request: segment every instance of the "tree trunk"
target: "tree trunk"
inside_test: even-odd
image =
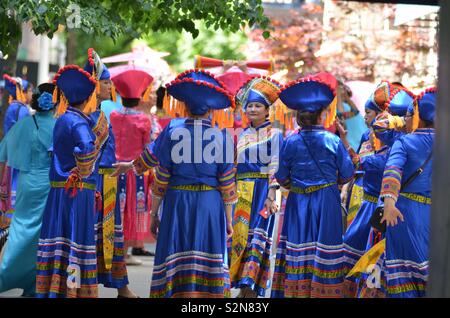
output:
[[[66,64],[75,64],[76,54],[76,46],[77,42],[76,33],[74,30],[68,29],[67,32],[66,52]]]

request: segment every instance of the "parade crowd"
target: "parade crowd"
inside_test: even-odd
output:
[[[43,83],[35,87],[24,79],[4,75],[5,87],[11,97],[4,121],[4,136],[0,145],[0,169],[3,248],[0,269],[0,292],[20,287],[25,297],[51,298],[64,297],[98,297],[98,283],[117,290],[118,297],[137,298],[128,287],[127,266],[141,264],[133,255],[154,255],[144,248],[144,241],[149,232],[157,240],[149,297],[230,297],[231,288],[240,288],[239,298],[264,297],[269,287],[271,298],[424,297],[427,283],[431,196],[432,154],[436,100],[436,88],[423,88],[422,94],[414,94],[400,83],[382,80],[365,102],[365,114],[361,114],[351,100],[352,91],[332,74],[325,72],[310,74],[284,85],[266,76],[250,76],[234,94],[216,76],[202,69],[186,70],[168,84],[155,89],[152,75],[140,69],[128,69],[112,77],[95,50],[88,49],[86,66],[66,65],[59,70],[51,83]],[[118,101],[119,94],[121,107],[114,110],[106,109],[107,102]],[[150,114],[147,110],[155,104],[157,112]]]

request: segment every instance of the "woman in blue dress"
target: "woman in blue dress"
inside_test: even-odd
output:
[[[424,297],[428,274],[428,251],[430,224],[432,165],[432,160],[431,156],[435,134],[434,125],[437,88],[430,88],[421,93],[408,108],[408,112],[405,118],[408,134],[397,140],[392,147],[385,169],[382,184],[381,197],[384,201],[384,215],[381,221],[386,221],[387,227],[385,238],[386,244],[384,267],[386,282],[386,297]],[[405,186],[406,181],[416,173],[420,167],[424,170]]]
[[[287,106],[298,111],[297,119],[301,127],[300,131],[286,139],[281,150],[279,170],[275,175],[280,185],[290,190],[286,205],[283,226],[277,251],[271,297],[343,297],[344,264],[342,235],[343,227],[338,184],[344,184],[353,177],[354,167],[350,157],[339,137],[325,130],[323,124],[327,126],[333,124],[336,114],[336,80],[330,73],[318,73],[288,84],[282,89],[280,100]]]
[[[388,105],[391,105],[389,112],[403,117],[406,112],[406,108],[401,104],[399,109],[395,106],[398,102],[391,103],[390,100],[397,95],[398,91],[406,91],[397,96],[397,99],[407,98],[404,94],[413,95],[404,88],[386,81],[382,81],[377,86],[377,87],[366,102],[365,107],[365,114],[364,119],[366,125],[369,129],[363,133],[359,146],[356,152],[361,159],[365,157],[373,154],[375,150],[380,150],[381,144],[375,134],[372,126],[376,118],[387,110]],[[363,197],[364,193],[363,188],[363,180],[364,172],[358,169],[355,174],[355,178],[349,187],[348,193],[350,193],[347,204],[348,208],[347,225],[348,229],[358,213],[363,202]],[[389,131],[388,134],[397,134],[397,132]]]
[[[45,83],[38,86],[36,91],[33,95],[31,106],[36,111],[35,115],[23,119],[13,126],[3,140],[0,147],[0,180],[3,174],[5,163],[19,172],[16,204],[16,208],[10,228],[10,232],[8,240],[0,267],[0,293],[10,289],[17,288],[23,289],[23,296],[31,297],[35,296],[36,278],[36,257],[39,235],[41,228],[42,217],[47,197],[50,187],[49,177],[50,163],[49,151],[52,141],[53,129],[56,121],[53,116],[54,104],[52,100],[54,85]]]
[[[232,286],[241,289],[238,297],[250,298],[260,296],[265,296],[265,291],[268,286],[270,275],[270,257],[274,224],[274,214],[278,209],[275,200],[276,190],[279,186],[275,179],[274,174],[278,168],[278,160],[283,138],[280,131],[273,129],[269,119],[269,108],[278,98],[279,90],[279,84],[267,78],[258,78],[253,79],[240,89],[236,96],[236,100],[242,105],[250,124],[239,136],[237,144],[237,182],[238,200],[233,218],[233,235],[232,240],[230,274]],[[264,210],[266,212],[265,216],[259,213]]]
[[[111,125],[109,125],[105,113],[99,108],[103,101],[112,99],[112,84],[108,68],[102,63],[100,57],[92,48],[88,48],[88,60],[84,68],[88,72],[94,75],[98,81],[98,85],[96,89],[97,99],[97,110],[88,116],[93,120],[94,131],[102,131],[105,129],[98,127],[108,126],[108,136],[106,141],[100,151],[100,156],[98,160],[99,167],[97,177],[97,192],[101,194],[102,204],[98,206],[97,217],[95,228],[97,240],[97,260],[98,282],[109,288],[116,288],[118,291],[118,298],[135,298],[136,296],[128,287],[128,279],[127,270],[124,258],[124,240],[120,208],[120,204],[118,197],[117,177],[111,175],[114,171],[113,165],[116,161],[115,148],[115,141]]]
[[[235,181],[234,148],[231,136],[213,126],[208,118],[211,110],[217,112],[234,105],[233,98],[220,81],[216,80],[209,72],[193,70],[181,74],[167,86],[167,91],[173,98],[184,103],[189,117],[172,120],[155,141],[133,164],[134,170],[139,174],[157,163],[152,191],[151,232],[157,239],[156,253],[151,283],[150,297],[230,297],[230,281],[227,257],[226,241],[233,231],[231,218],[232,206],[237,200]],[[158,210],[163,197],[161,222],[158,217]]]
[[[345,137],[345,132],[341,130],[341,137],[351,156],[357,170],[362,172],[363,187],[364,191],[362,204],[353,221],[348,228],[344,236],[344,251],[347,270],[351,270],[358,260],[365,252],[369,236],[371,232],[370,218],[377,206],[378,199],[381,188],[381,182],[390,147],[394,140],[387,139],[394,131],[394,136],[398,136],[393,128],[380,129],[380,115],[372,123],[371,130],[375,133],[375,137],[378,139],[377,146],[373,154],[359,157],[351,147]],[[403,88],[393,86],[388,82],[382,82],[376,89],[370,98],[371,104],[380,105],[389,113],[395,116],[405,116],[408,107],[413,101],[413,94]],[[346,294],[347,297],[356,297],[358,280],[352,277],[345,280]]]
[[[9,105],[5,112],[3,127],[3,135],[6,135],[11,128],[19,121],[23,118],[31,115],[27,105],[30,103],[32,94],[32,85],[27,81],[18,77],[12,77],[4,73],[3,78],[5,82],[5,88],[8,92],[9,96]],[[6,166],[6,169],[2,179],[0,179],[0,228],[8,227],[15,209],[16,193],[18,174],[18,170]]]
[[[53,153],[50,171],[50,190],[45,208],[38,248],[36,287],[37,296],[41,298],[72,297],[98,297],[96,244],[94,228],[96,221],[96,196],[97,169],[96,162],[99,156],[99,152],[108,135],[108,126],[94,127],[92,119],[87,115],[96,110],[97,104],[95,90],[97,82],[93,76],[76,65],[67,65],[59,70],[54,79],[57,88],[54,97],[60,97],[57,112],[60,116],[56,121],[53,137]]]

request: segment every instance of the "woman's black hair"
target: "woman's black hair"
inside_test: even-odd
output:
[[[164,86],[160,86],[156,91],[156,98],[157,96],[156,102],[156,106],[158,109],[162,109],[163,107],[163,102],[166,91],[166,88]]]
[[[41,83],[33,92],[32,99],[30,107],[38,112],[48,111],[47,110],[40,108],[39,105],[38,98],[45,92],[46,92],[52,95],[55,88],[55,85],[51,83]]]
[[[430,128],[434,127],[434,122],[425,120],[423,120],[425,127],[426,128]]]
[[[305,112],[298,111],[297,114],[297,121],[298,125],[302,127],[306,126],[317,125],[319,120],[320,114],[322,113],[322,109],[314,112],[310,112],[304,111]]]
[[[140,99],[138,98],[122,98],[122,103],[124,107],[131,108],[138,106]]]

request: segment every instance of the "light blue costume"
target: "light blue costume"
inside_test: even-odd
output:
[[[7,161],[8,165],[20,172],[17,183],[17,194],[15,212],[10,228],[10,232],[0,269],[0,292],[14,288],[23,288],[25,296],[33,296],[35,292],[36,276],[36,265],[38,241],[41,228],[43,212],[50,187],[49,174],[51,160],[48,151],[51,146],[55,120],[51,112],[39,112],[34,115],[39,128],[38,130],[32,117],[25,118],[13,126],[2,142],[0,152],[0,162]]]

